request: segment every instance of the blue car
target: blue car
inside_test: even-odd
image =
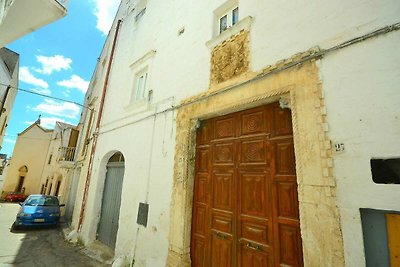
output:
[[[36,195],[30,195],[24,202],[20,203],[21,206],[16,218],[14,225],[15,228],[18,228],[28,226],[37,226],[41,225],[46,226],[57,226],[59,222],[60,218],[60,207],[65,206],[64,204],[60,205],[58,200],[56,196]]]

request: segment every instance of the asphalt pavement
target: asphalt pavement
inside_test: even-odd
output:
[[[28,229],[12,230],[12,225],[19,208],[18,203],[0,203],[0,266],[43,267],[59,267],[70,266],[79,267],[110,266],[99,262],[82,253],[82,248],[78,246],[69,243],[65,241],[59,228],[40,228]]]

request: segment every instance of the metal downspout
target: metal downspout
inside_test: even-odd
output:
[[[122,20],[118,20],[115,34],[111,51],[110,56],[109,63],[107,69],[106,76],[103,88],[102,96],[99,109],[99,114],[97,119],[95,131],[93,135],[93,141],[91,149],[87,174],[85,184],[83,195],[82,203],[79,220],[78,225],[78,230],[80,233],[81,229],[87,200],[88,190],[92,169],[94,153],[96,148],[97,141],[99,129],[103,111],[105,98],[108,86],[109,76],[111,71],[111,67],[113,62],[114,54],[117,40]]]

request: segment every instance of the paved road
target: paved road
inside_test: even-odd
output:
[[[35,267],[54,267],[75,266],[80,267],[109,266],[100,263],[82,253],[81,248],[65,242],[62,236],[60,229],[27,229],[15,231],[10,231],[11,226],[15,219],[15,216],[19,208],[19,204],[7,203],[0,203],[0,266]]]

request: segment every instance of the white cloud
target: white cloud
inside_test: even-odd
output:
[[[57,116],[64,118],[76,119],[79,114],[80,110],[79,106],[76,105],[72,103],[64,102],[57,102],[53,100],[48,99],[44,99],[44,102],[41,103],[32,109],[32,110],[46,114]]]
[[[71,91],[67,89],[61,93],[65,96],[63,97],[69,98],[71,93]]]
[[[83,93],[86,93],[87,90],[90,82],[86,81],[79,76],[77,75],[72,75],[70,79],[68,80],[63,80],[56,83],[60,86],[61,86],[69,88],[74,88],[79,90]]]
[[[23,82],[33,85],[43,88],[48,88],[48,83],[45,81],[41,79],[37,78],[33,75],[30,72],[28,68],[29,67],[20,67],[19,72],[19,79]]]
[[[96,24],[97,29],[101,31],[104,35],[107,35],[111,27],[113,21],[120,2],[121,1],[113,0],[93,0],[95,5],[94,14],[97,18],[97,26]]]
[[[50,129],[54,129],[55,125],[56,121],[70,124],[74,124],[72,123],[67,121],[61,118],[57,117],[41,117],[40,121],[41,119],[40,125],[45,128]],[[35,122],[33,121],[31,122],[29,121],[24,122],[29,125],[33,124]]]
[[[31,91],[41,94],[47,95],[51,95],[51,93],[50,89],[42,88],[34,88],[32,89],[31,90]]]
[[[35,71],[36,71],[43,74],[50,74],[54,71],[69,70],[71,67],[72,60],[61,55],[57,55],[48,57],[39,55],[40,56],[36,56],[38,62],[41,63],[42,67],[40,69],[36,68]]]
[[[7,143],[14,144],[15,144],[16,140],[11,138],[4,138],[4,140],[3,141]]]

